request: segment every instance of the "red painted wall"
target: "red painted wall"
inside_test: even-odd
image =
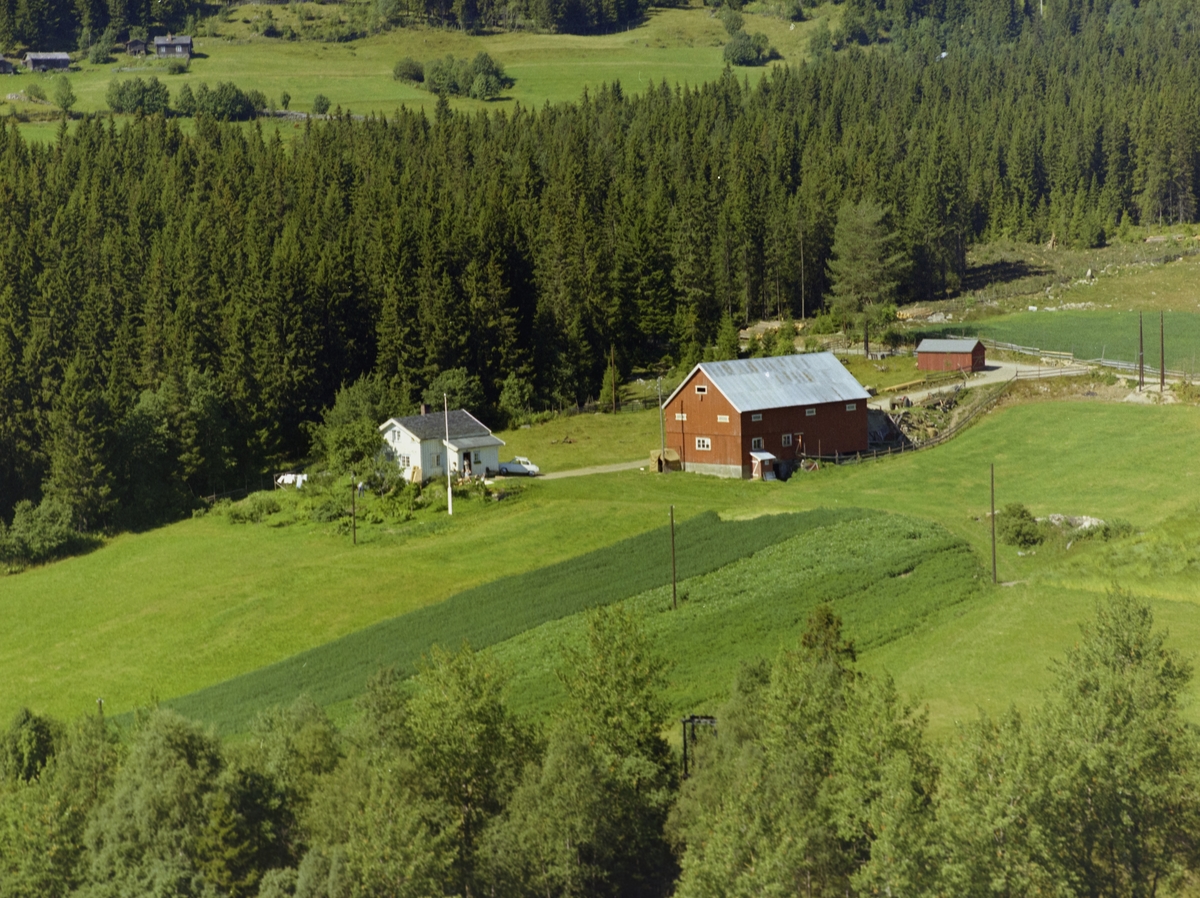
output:
[[[738,413],[702,371],[697,371],[667,406],[664,413],[667,447],[677,450],[685,467],[690,463],[741,466],[745,477],[750,475],[752,438],[762,437],[764,450],[787,462],[803,455],[850,453],[868,450],[867,404],[865,400],[850,403],[840,402]],[[708,451],[696,450],[695,437],[708,437],[713,448]],[[792,446],[783,446],[783,436],[792,433]],[[696,386],[706,387],[706,393],[696,394]],[[728,416],[728,422],[718,421],[718,416]],[[816,409],[814,415],[805,414],[808,408]],[[847,405],[855,405],[854,411],[847,411]],[[754,415],[761,415],[761,421],[753,421]]]
[[[972,353],[956,353],[918,352],[918,369],[924,371],[983,371],[986,364],[986,350],[981,344],[976,346]]]

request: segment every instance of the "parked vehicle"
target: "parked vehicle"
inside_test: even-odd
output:
[[[514,476],[518,475],[535,476],[540,473],[540,468],[525,457],[517,456],[510,461],[501,463],[499,469],[500,476]]]

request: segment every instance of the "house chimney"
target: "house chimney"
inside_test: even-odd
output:
[[[421,403],[420,408],[420,414],[423,416],[428,414],[428,405],[425,403]]]

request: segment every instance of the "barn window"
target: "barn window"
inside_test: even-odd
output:
[[[482,463],[481,456],[480,452],[477,451],[473,453],[473,464],[477,465]]]
[[[704,437],[697,437],[695,441],[696,449],[700,451],[707,451],[711,450],[711,442],[710,438]]]
[[[816,416],[816,408],[807,408],[806,411],[806,416]]]
[[[786,433],[782,435],[782,446],[787,447],[791,447],[793,440],[793,435],[790,433]]]
[[[725,424],[729,423],[729,415],[717,415],[717,423],[725,423]]]
[[[399,466],[403,468],[407,468],[411,467],[411,461],[410,456],[406,455],[400,455],[398,461],[399,459]]]
[[[675,413],[675,421],[686,421],[687,417],[686,413]]]
[[[441,458],[440,454],[436,454],[435,458],[434,467],[441,467]]]
[[[758,413],[759,414],[752,414],[751,419],[754,422],[758,422],[762,421],[762,414]]]
[[[856,403],[850,403],[846,405],[846,411],[851,412],[856,411]]]
[[[764,447],[764,441],[762,437],[752,437],[751,448],[753,450],[762,450]]]
[[[707,393],[707,385],[696,385],[695,390],[696,394],[703,395]]]

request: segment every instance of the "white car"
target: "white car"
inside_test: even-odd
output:
[[[517,456],[510,461],[501,463],[499,469],[500,476],[524,475],[529,476],[537,476],[540,472],[540,468],[525,457]]]

